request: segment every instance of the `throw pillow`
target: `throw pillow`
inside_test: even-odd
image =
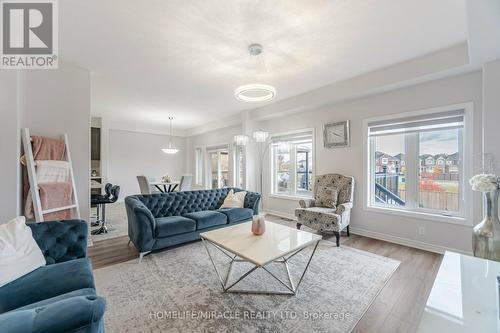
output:
[[[232,189],[229,192],[220,208],[243,208],[244,206],[244,200],[247,192],[245,191],[240,191],[235,193]]]
[[[0,287],[46,264],[46,261],[38,245],[32,235],[31,229],[26,225],[24,216],[20,216],[4,224],[0,224]]]
[[[334,209],[336,208],[338,197],[338,191],[333,187],[324,186],[320,186],[317,188],[315,202],[316,206],[322,207],[326,207]]]

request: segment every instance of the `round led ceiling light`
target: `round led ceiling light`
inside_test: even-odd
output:
[[[269,101],[274,99],[276,95],[276,89],[272,86],[265,84],[248,84],[239,87],[236,89],[234,94],[237,99],[241,101],[250,102],[264,102]]]
[[[234,95],[238,100],[246,102],[265,102],[270,101],[274,99],[276,95],[276,90],[273,86],[265,84],[247,84],[239,87],[235,90]],[[251,57],[255,57],[259,55],[263,52],[263,46],[257,43],[253,43],[248,46],[248,51]]]

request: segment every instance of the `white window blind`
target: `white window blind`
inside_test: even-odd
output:
[[[463,110],[458,110],[456,111],[450,111],[434,114],[430,116],[429,115],[392,119],[388,121],[381,121],[368,123],[369,132],[369,136],[376,136],[394,134],[411,133],[438,130],[442,130],[459,128],[463,128],[464,124],[464,114]]]

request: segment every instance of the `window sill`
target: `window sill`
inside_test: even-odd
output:
[[[413,218],[420,219],[428,220],[437,222],[441,222],[468,227],[472,227],[471,223],[467,219],[463,217],[453,216],[446,216],[442,215],[423,212],[411,211],[404,210],[387,207],[377,206],[365,206],[363,210],[377,213],[394,215]]]
[[[312,196],[306,196],[294,195],[276,194],[269,194],[268,198],[281,199],[294,201],[303,200],[307,200],[312,199]]]

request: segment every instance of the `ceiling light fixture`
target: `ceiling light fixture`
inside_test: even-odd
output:
[[[253,133],[253,136],[256,142],[261,143],[265,142],[269,136],[269,132],[267,132],[262,130],[258,130]]]
[[[276,95],[276,90],[273,86],[265,84],[248,84],[240,86],[236,89],[234,95],[238,100],[246,102],[264,102],[269,101],[274,99]],[[261,44],[254,43],[248,46],[248,51],[251,56],[256,56],[262,54],[263,48]]]
[[[249,137],[247,135],[241,134],[239,135],[234,136],[234,141],[237,146],[244,146],[248,143],[249,139]]]
[[[173,117],[169,117],[170,125],[170,132],[169,139],[168,148],[163,148],[162,151],[167,154],[175,154],[180,150],[176,148],[175,147],[172,142],[172,123]]]
[[[275,88],[269,85],[263,84],[249,84],[238,87],[235,91],[235,96],[238,100],[248,102],[263,102],[272,100],[276,96],[276,92]]]

